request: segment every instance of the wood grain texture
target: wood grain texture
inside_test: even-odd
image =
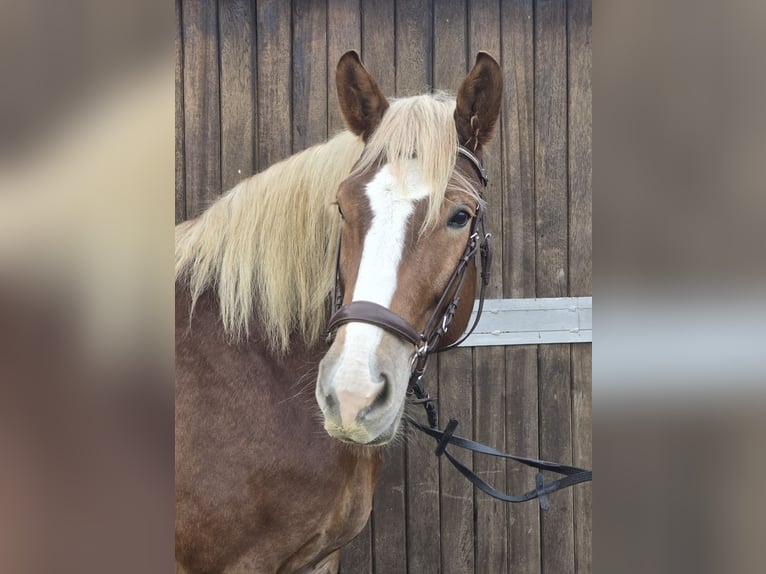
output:
[[[327,75],[327,6],[325,0],[293,0],[293,37],[292,41],[293,73],[292,87],[293,125],[293,152],[300,151],[327,139]]]
[[[254,106],[255,102],[252,47],[254,43],[254,13],[252,3],[248,0],[227,0],[219,4],[220,53],[221,149],[221,167],[222,189],[226,191],[253,173],[253,147],[255,112]]]
[[[571,294],[592,293],[592,219],[591,215],[592,195],[592,72],[592,6],[590,0],[569,0],[568,5],[568,82],[569,106],[568,117],[569,193],[569,286]],[[592,344],[572,345],[571,354],[572,388],[572,425],[573,463],[584,468],[592,468]],[[592,571],[592,484],[587,484],[574,488],[574,560],[575,572],[588,573]]]
[[[568,295],[567,116],[566,5],[563,1],[537,2],[535,16],[535,98],[537,241],[536,266],[537,295],[548,297]],[[540,453],[542,458],[567,463],[572,459],[570,349],[568,345],[546,345],[539,348],[539,413]],[[571,489],[550,496],[551,508],[542,514],[542,572],[561,574],[574,571],[573,498]]]
[[[501,347],[483,347],[474,349],[474,440],[505,450],[506,427],[505,374],[505,350]],[[507,505],[481,492],[475,491],[475,560],[477,570],[501,574],[507,571],[508,536],[507,531]],[[497,262],[503,262],[504,244],[502,233],[504,202],[502,167],[502,130],[498,128],[505,122],[501,109],[495,136],[486,149],[482,159],[490,181],[484,193],[489,206],[486,219],[487,229],[499,241],[493,241],[493,256]],[[496,0],[475,0],[469,3],[468,24],[468,41],[469,63],[474,63],[478,51],[486,51],[496,59],[500,59],[501,49],[500,24],[500,6]],[[504,490],[506,482],[506,462],[497,458],[474,455],[474,471],[489,483]],[[503,288],[502,265],[498,265],[486,291],[488,298],[502,298]]]
[[[363,530],[349,543],[341,549],[340,568],[340,574],[373,573],[371,519],[367,521]]]
[[[327,105],[328,113],[328,136],[332,136],[343,129],[344,125],[338,101],[335,79],[335,70],[340,57],[349,50],[354,50],[361,54],[362,49],[361,34],[361,11],[360,0],[329,0],[327,7],[327,87],[328,101]]]
[[[274,163],[292,155],[292,111],[291,28],[292,24],[291,3],[280,0],[260,0],[256,5],[257,87],[257,129],[256,170],[262,171]]]
[[[474,552],[475,529],[474,524],[474,487],[442,456],[440,460],[441,502],[441,556],[442,570],[445,574],[472,573],[477,569]],[[473,423],[473,363],[471,350],[459,348],[440,355],[438,363],[439,382],[439,427],[444,428],[451,417],[460,421],[455,433],[460,436],[472,435]],[[474,468],[472,456],[461,449],[449,449],[452,455],[470,469]]]
[[[220,161],[220,129],[217,6],[217,2],[183,1],[184,42],[183,53],[184,60],[183,75],[185,183],[186,218],[195,217],[217,198],[221,192]]]
[[[535,264],[536,260],[535,147],[534,100],[534,53],[533,2],[503,2],[500,15],[502,43],[501,62],[504,79],[503,118],[501,125],[504,199],[502,239],[504,247],[502,261],[503,288],[505,297],[534,297],[536,293]],[[535,458],[539,457],[538,400],[538,346],[511,346],[505,349],[506,373],[506,446],[510,452]],[[508,571],[517,574],[539,574],[541,566],[540,523],[538,504],[513,505],[508,511]],[[523,466],[508,463],[507,488],[510,493],[526,492],[534,483],[535,472]]]
[[[372,517],[373,561],[373,571],[378,573],[393,572],[406,572],[407,542],[405,528],[405,449],[406,443],[397,441],[395,444],[385,447],[384,459],[380,478],[375,491]]]
[[[365,66],[374,76],[386,97],[393,97],[396,93],[396,59],[395,4],[395,0],[361,0],[362,46],[361,58]]]
[[[431,439],[415,429],[409,428],[407,433],[406,464],[406,474],[405,481],[407,500],[406,526],[407,540],[407,571],[411,573],[434,574],[440,572],[440,558],[441,548],[440,539],[433,534],[440,531],[439,466],[439,459],[433,455],[434,443]],[[437,395],[437,361],[434,357],[423,379],[424,387],[433,395]],[[421,405],[413,405],[407,408],[409,414],[424,424],[427,424],[427,418]]]
[[[184,136],[184,95],[183,72],[184,57],[183,52],[183,18],[181,0],[175,0],[175,11],[176,25],[174,46],[175,52],[175,141],[174,145],[175,155],[175,223],[178,224],[186,219],[185,172],[185,160],[184,151],[185,147]]]
[[[432,59],[433,9],[431,0],[396,0],[396,96],[401,97],[426,93],[430,92],[432,77]]]

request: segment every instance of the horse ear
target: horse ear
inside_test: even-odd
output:
[[[336,83],[341,111],[346,124],[350,131],[361,136],[366,141],[378,126],[389,104],[375,80],[364,67],[356,51],[350,50],[341,57],[336,70]]]
[[[485,146],[492,139],[499,114],[502,98],[502,76],[500,68],[496,61],[486,52],[479,52],[473,67],[463,82],[459,90],[456,101],[455,120],[459,138],[461,144],[475,151]]]

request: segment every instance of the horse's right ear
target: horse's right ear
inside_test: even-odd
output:
[[[341,111],[348,129],[366,141],[378,126],[389,104],[377,83],[364,67],[356,51],[347,51],[341,58],[336,69],[336,83]]]

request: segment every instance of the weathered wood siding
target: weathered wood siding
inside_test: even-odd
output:
[[[485,159],[489,172],[489,224],[495,238],[495,268],[488,295],[493,298],[576,297],[591,296],[591,4],[590,0],[487,1],[391,0],[176,0],[176,221],[193,216],[239,180],[342,129],[334,83],[334,67],[345,50],[356,49],[387,95],[411,95],[435,89],[455,91],[481,49],[498,58],[506,78],[500,127]],[[342,573],[561,573],[591,571],[591,485],[582,485],[551,496],[551,510],[542,513],[535,502],[508,506],[478,492],[447,463],[432,456],[433,443],[416,434],[389,449],[371,520],[357,539],[343,551]],[[439,394],[442,422],[453,416],[461,422],[457,432],[513,453],[591,466],[591,343],[461,348],[439,356],[427,376],[427,386]],[[498,487],[521,493],[533,485],[534,472],[512,464],[457,454],[460,459]]]

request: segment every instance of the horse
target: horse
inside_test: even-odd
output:
[[[475,296],[478,271],[467,245],[475,242],[477,217],[485,209],[480,158],[493,136],[500,109],[503,76],[491,55],[480,52],[454,98],[442,92],[388,100],[354,51],[342,55],[336,70],[337,93],[346,130],[239,183],[199,216],[176,227],[176,364],[175,371],[176,567],[178,572],[337,573],[341,548],[362,530],[370,515],[384,448],[400,431],[412,365],[426,351],[452,346],[467,327]]]

